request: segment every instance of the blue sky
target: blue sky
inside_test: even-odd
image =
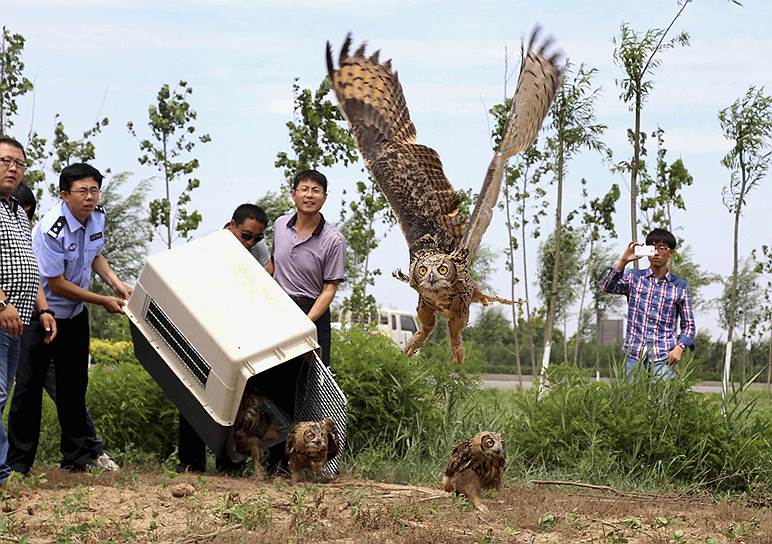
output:
[[[200,188],[193,193],[193,204],[204,214],[200,235],[220,227],[236,205],[281,187],[281,172],[273,167],[276,153],[289,147],[285,123],[292,118],[292,80],[298,76],[301,86],[315,88],[325,73],[324,46],[328,39],[337,48],[348,32],[394,60],[421,143],[436,148],[454,187],[479,189],[491,156],[487,108],[502,99],[504,48],[518,52],[520,41],[538,21],[572,60],[598,69],[596,84],[603,89],[596,115],[607,127],[606,140],[618,161],[630,155],[625,135],[633,116],[619,100],[615,80],[623,74],[612,62],[612,39],[624,21],[637,30],[665,26],[677,9],[676,0],[567,2],[555,0],[463,2],[459,1],[357,2],[189,0],[185,1],[3,0],[3,24],[26,37],[26,75],[35,82],[34,113],[32,96],[21,99],[16,135],[23,139],[30,126],[50,138],[57,112],[73,137],[105,115],[112,123],[96,140],[98,167],[132,171],[138,181],[155,173],[137,163],[138,145],[124,127],[130,119],[144,135],[147,109],[162,84],[185,79],[194,89],[192,103],[198,114],[198,128],[212,135],[212,143],[198,147]],[[768,32],[772,3],[746,0],[741,8],[726,0],[694,0],[673,29],[691,33],[691,47],[666,52],[641,121],[647,132],[664,127],[669,159],[682,158],[696,181],[685,193],[687,211],[676,213],[675,223],[705,270],[724,275],[731,273],[732,217],[721,202],[721,190],[730,177],[719,161],[730,147],[721,134],[716,113],[744,94],[750,85],[763,86],[772,94],[772,39]],[[621,250],[630,237],[627,205],[629,194],[626,182],[591,155],[582,155],[570,164],[565,196],[566,210],[579,206],[579,179],[588,178],[592,195],[603,194],[614,181],[623,189],[616,226],[621,239],[609,241]],[[766,215],[772,195],[772,179],[767,179],[751,197],[741,222],[740,255],[772,240],[772,229]],[[332,185],[325,213],[329,219],[338,219],[342,191],[361,178],[360,165],[326,171]],[[392,230],[372,258],[384,272],[408,265],[407,249],[398,230]],[[373,291],[381,304],[401,308],[414,308],[416,293],[384,274]],[[501,254],[506,244],[504,218],[497,212],[483,242]],[[503,258],[491,283],[500,295],[510,293]],[[720,335],[714,310],[698,314],[698,326]],[[705,298],[719,295],[719,285],[702,290]],[[529,261],[531,277],[537,266]],[[547,196],[554,201],[554,187]]]

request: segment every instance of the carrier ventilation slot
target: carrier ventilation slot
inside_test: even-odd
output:
[[[211,368],[193,346],[175,326],[164,312],[151,298],[145,316],[147,321],[175,353],[188,370],[192,373],[193,376],[204,388]]]

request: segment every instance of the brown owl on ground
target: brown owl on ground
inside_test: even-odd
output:
[[[313,480],[322,480],[322,468],[329,460],[336,456],[340,448],[340,438],[334,422],[330,417],[320,421],[308,421],[296,423],[288,432],[285,447],[285,453],[288,458],[292,482],[294,485],[300,480],[304,473],[310,471]]]
[[[546,40],[536,49],[539,31],[538,27],[533,33],[522,60],[518,82],[499,145],[490,164],[472,215],[468,219],[459,211],[460,197],[445,176],[439,156],[433,149],[416,143],[416,129],[411,121],[397,73],[391,69],[391,61],[379,63],[379,53],[366,57],[364,44],[350,54],[351,36],[347,37],[341,49],[338,69],[334,67],[331,45],[327,43],[328,72],[342,112],[349,123],[370,173],[387,199],[407,241],[410,255],[409,275],[396,270],[393,276],[407,283],[419,293],[417,312],[421,327],[404,348],[409,357],[422,346],[435,326],[437,312],[448,318],[450,344],[454,363],[462,365],[464,358],[461,330],[468,324],[470,303],[477,302],[486,305],[495,302],[513,304],[509,300],[481,292],[470,275],[470,263],[491,220],[493,208],[497,203],[504,168],[509,158],[525,149],[534,141],[560,83],[562,68],[558,64],[560,53],[547,53],[552,41]]]
[[[254,478],[260,480],[263,476],[261,462],[263,450],[263,441],[278,441],[282,429],[280,424],[275,420],[268,406],[268,400],[253,389],[247,389],[244,394],[232,428],[228,443],[228,454],[234,462],[241,462],[248,456],[252,456],[254,463]]]
[[[453,449],[447,466],[442,475],[443,481],[443,487],[446,492],[454,492],[467,496],[477,509],[485,510],[485,506],[480,503],[480,491],[488,489],[500,489],[506,464],[505,443],[498,433],[487,431],[479,433],[472,438],[458,443]]]

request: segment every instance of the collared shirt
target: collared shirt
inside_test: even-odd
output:
[[[302,239],[299,238],[295,226],[297,214],[281,216],[276,220],[274,226],[273,257],[275,270],[274,279],[292,297],[318,298],[322,291],[325,283],[334,283],[344,281],[344,262],[346,250],[346,243],[342,234],[322,217],[320,223],[310,235]]]
[[[628,356],[640,358],[647,346],[649,361],[661,361],[666,359],[669,351],[679,344],[686,348],[693,347],[696,328],[690,299],[688,283],[683,279],[668,272],[664,277],[658,279],[651,269],[619,272],[612,268],[604,279],[603,288],[605,292],[626,295],[628,301],[627,326],[623,349]],[[676,329],[680,320],[680,334]]]
[[[10,200],[0,198],[0,287],[9,301],[17,310],[24,325],[29,325],[32,316],[38,288],[39,280],[38,265],[33,252],[29,221],[25,212],[16,199],[10,196]]]
[[[88,291],[91,285],[93,260],[99,255],[104,244],[104,232],[105,216],[103,208],[99,207],[86,219],[85,225],[80,223],[72,214],[65,202],[61,201],[58,205],[54,206],[33,228],[33,250],[38,260],[42,285],[50,307],[55,313],[57,318],[70,318],[79,314],[84,306],[84,302],[72,300],[53,294],[48,285],[48,278],[63,275],[64,279]]]

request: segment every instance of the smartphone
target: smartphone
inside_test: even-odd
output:
[[[656,252],[655,246],[651,245],[636,245],[634,248],[634,256],[654,256]]]

